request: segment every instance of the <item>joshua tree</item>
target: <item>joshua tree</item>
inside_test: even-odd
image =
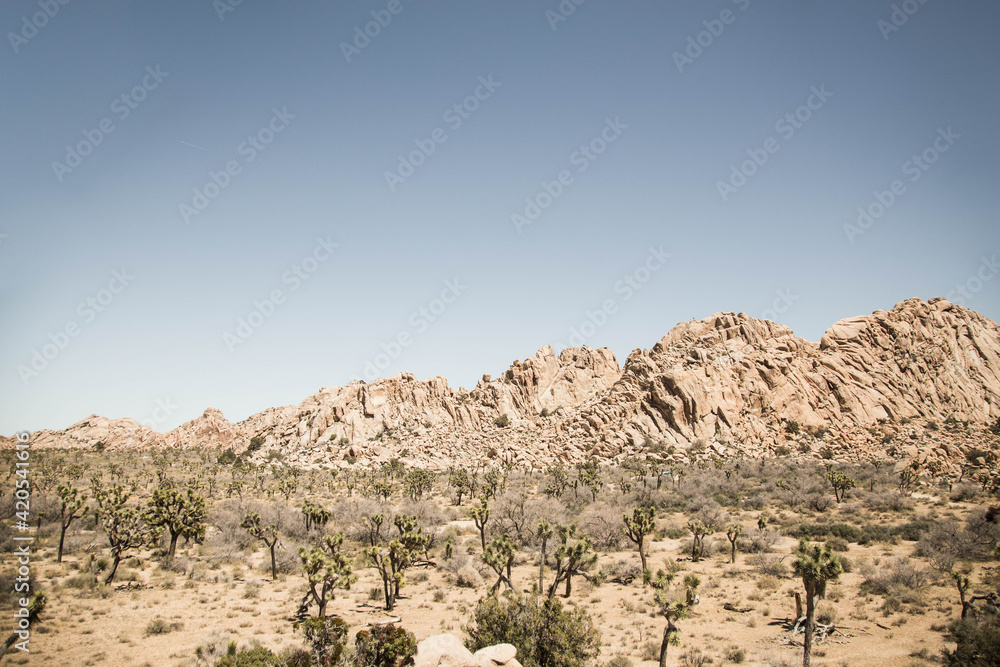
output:
[[[430,471],[416,468],[409,471],[406,475],[404,485],[409,496],[415,502],[421,498],[423,494],[433,488],[434,476]]]
[[[474,522],[480,533],[482,550],[485,552],[486,548],[486,528],[490,515],[490,510],[486,500],[483,499],[480,505],[472,508],[471,512]]]
[[[498,578],[490,590],[490,594],[495,594],[505,583],[509,590],[514,591],[511,572],[516,558],[517,546],[508,535],[499,535],[491,541],[481,556],[484,562],[496,572]]]
[[[742,532],[741,524],[735,523],[728,526],[726,535],[731,545],[731,563],[735,563],[737,545],[737,541]]]
[[[598,561],[598,555],[593,552],[591,541],[586,536],[572,544],[568,541],[576,534],[576,525],[566,526],[561,525],[557,527],[562,544],[554,552],[555,565],[555,578],[548,592],[548,598],[553,597],[560,583],[565,582],[565,597],[570,597],[572,589],[572,577],[578,575],[590,581],[598,581],[588,571]]]
[[[546,550],[549,539],[553,536],[553,529],[547,520],[543,518],[539,520],[537,527],[536,534],[540,542],[541,549],[538,582],[538,592],[540,595],[544,588],[544,571],[546,563]]]
[[[284,479],[279,482],[277,487],[278,491],[284,495],[287,502],[289,500],[291,495],[294,494],[298,486],[296,479]]]
[[[312,527],[321,528],[327,524],[331,516],[330,511],[312,504],[310,501],[306,500],[303,505],[302,510],[305,526],[307,533]]]
[[[365,549],[365,553],[370,559],[382,578],[385,596],[386,612],[393,609],[400,590],[404,584],[404,571],[413,565],[415,555],[426,549],[430,539],[418,526],[415,518],[404,515],[398,515],[393,519],[399,535],[386,545],[378,545]]]
[[[831,484],[834,490],[836,502],[838,503],[842,502],[847,491],[855,487],[855,480],[841,471],[831,470],[827,472],[827,477]]]
[[[357,578],[352,573],[351,560],[339,552],[339,542],[333,545],[328,545],[325,539],[324,544],[328,549],[314,547],[308,550],[301,546],[298,553],[301,560],[303,572],[307,578],[309,590],[302,600],[300,610],[307,609],[311,602],[318,606],[318,617],[325,618],[327,603],[333,599],[337,587],[348,591]]]
[[[377,514],[366,517],[367,523],[367,535],[370,546],[375,546],[382,540],[381,529],[385,519],[383,514]]]
[[[673,578],[673,574],[659,570],[654,578],[651,578],[650,584],[655,589],[654,600],[658,607],[658,612],[666,619],[666,624],[661,642],[659,656],[659,667],[666,667],[667,655],[669,645],[679,645],[679,629],[676,623],[689,615],[691,609],[698,601],[696,591],[701,582],[695,575],[687,575],[684,580],[685,586],[685,597],[683,601],[676,599],[670,594],[669,585]]]
[[[449,485],[455,489],[456,493],[456,505],[461,506],[464,495],[470,492],[471,483],[468,471],[464,468],[454,468],[449,474]]]
[[[104,583],[109,585],[113,580],[120,562],[129,551],[147,545],[153,536],[142,512],[137,508],[126,505],[131,495],[121,487],[117,486],[102,493],[99,516],[111,547],[112,566]]]
[[[78,489],[61,483],[57,488],[61,503],[60,516],[60,537],[57,554],[57,562],[62,562],[65,535],[72,522],[76,519],[85,517],[91,508],[86,503],[87,497],[86,493],[80,493]]]
[[[692,548],[692,562],[698,562],[703,554],[703,545],[705,537],[714,533],[714,528],[697,519],[693,519],[686,525],[693,535]]]
[[[368,492],[373,496],[382,498],[383,502],[386,502],[391,497],[393,489],[391,482],[385,481],[375,481],[369,485]]]
[[[640,507],[634,509],[631,517],[627,514],[623,514],[624,529],[627,536],[631,541],[637,545],[643,572],[647,571],[646,555],[644,552],[644,547],[645,537],[653,532],[655,528],[655,511],[653,507],[644,508]]]
[[[805,626],[804,631],[805,635],[804,642],[803,667],[810,667],[815,620],[815,610],[819,599],[824,598],[827,582],[837,580],[843,569],[838,559],[829,546],[810,545],[808,540],[803,537],[796,552],[796,560],[793,566],[794,574],[802,579],[806,597],[806,617],[797,619],[793,633],[804,620]]]
[[[592,495],[592,500],[596,502],[597,496],[603,486],[596,463],[590,462],[581,466],[579,473],[579,478],[582,483],[588,486]]]
[[[148,521],[150,526],[168,530],[170,537],[167,558],[172,559],[175,555],[178,538],[183,537],[187,540],[192,539],[199,543],[205,538],[207,514],[204,497],[196,494],[189,488],[185,493],[174,489],[158,488],[154,490],[148,505]]]
[[[252,536],[263,541],[267,546],[270,553],[272,577],[272,581],[276,580],[277,573],[276,566],[275,550],[279,542],[279,535],[275,524],[269,524],[263,527],[261,516],[257,513],[252,513],[245,516],[240,526]]]
[[[46,605],[47,597],[45,592],[40,591],[35,593],[28,605],[27,609],[28,615],[26,619],[27,627],[35,626]],[[17,646],[27,652],[27,641],[23,647],[16,644],[18,638],[22,636],[16,629],[4,642],[0,647],[0,658],[2,658],[12,646]]]

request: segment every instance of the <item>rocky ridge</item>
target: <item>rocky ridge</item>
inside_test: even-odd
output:
[[[344,465],[382,461],[399,455],[413,464],[439,468],[494,458],[537,467],[594,456],[612,461],[635,455],[671,459],[708,448],[722,455],[738,452],[750,456],[766,455],[807,433],[822,434],[816,444],[831,443],[843,456],[886,449],[886,438],[903,433],[911,420],[967,422],[980,431],[1000,417],[1000,326],[979,314],[942,299],[909,299],[889,310],[839,321],[816,343],[796,337],[788,327],[742,314],[722,313],[677,325],[649,350],[633,350],[621,369],[609,349],[569,348],[557,355],[548,345],[529,358],[515,363],[497,379],[485,375],[473,390],[452,389],[441,376],[420,380],[406,372],[370,383],[356,382],[320,390],[296,406],[271,408],[234,425],[215,409],[163,435],[128,419],[110,420],[94,415],[64,430],[34,432],[31,442],[40,447],[83,447],[102,442],[110,448],[187,447],[231,448],[239,454],[255,436],[262,445],[253,455],[260,460],[276,458],[297,465]],[[939,458],[950,457],[957,442],[929,448]]]

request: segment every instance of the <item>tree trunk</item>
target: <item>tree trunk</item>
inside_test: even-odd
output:
[[[736,548],[736,544],[735,540],[731,542],[731,564],[735,564]]]
[[[538,579],[538,591],[540,595],[544,589],[544,572],[546,561],[546,540],[542,541],[541,555]]]
[[[64,540],[68,525],[61,522],[61,530],[60,539],[58,547],[57,558],[57,562],[61,563],[64,547]]]
[[[272,581],[276,581],[276,564],[275,549],[277,542],[277,541],[269,545],[270,551],[271,563],[272,577]]]
[[[486,550],[486,543],[485,524],[480,530],[481,540],[481,544],[483,552],[487,551]]]
[[[659,658],[659,667],[666,667],[667,663],[667,654],[670,641],[670,636],[672,628],[672,623],[668,621],[663,634],[661,642]]]
[[[640,536],[638,543],[638,547],[642,570],[644,574],[647,570],[647,562],[643,547],[644,547],[644,536]]]
[[[566,578],[565,597],[569,598],[571,594],[571,587],[572,575],[567,574]]]
[[[168,553],[168,559],[173,559],[175,555],[176,549],[176,545],[178,540],[179,534],[171,531],[171,536],[169,548]]]
[[[805,626],[803,667],[810,667],[811,663],[811,655],[814,627],[816,597],[811,591],[807,591],[806,602],[806,619]]]
[[[105,581],[105,585],[110,585],[115,575],[121,559],[121,555],[115,555],[114,558],[111,570]]]

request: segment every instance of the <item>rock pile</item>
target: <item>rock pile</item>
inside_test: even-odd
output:
[[[215,409],[163,435],[128,419],[110,420],[94,415],[62,431],[39,431],[31,437],[39,447],[89,447],[100,441],[110,448],[191,447],[246,449],[252,437],[264,442],[255,455],[261,462],[269,457],[302,466],[340,466],[376,463],[400,456],[409,464],[441,469],[452,465],[504,460],[533,468],[596,457],[611,461],[634,455],[669,460],[686,458],[688,450],[708,448],[721,455],[765,456],[808,432],[836,449],[840,459],[886,449],[887,439],[907,434],[906,422],[970,422],[972,431],[960,437],[924,438],[906,445],[919,457],[949,459],[977,439],[1000,415],[1000,327],[994,322],[943,299],[910,299],[889,310],[835,322],[817,344],[797,337],[787,327],[741,314],[723,313],[677,325],[650,349],[633,351],[621,369],[609,349],[567,348],[557,355],[548,345],[526,360],[516,362],[496,380],[485,375],[473,390],[452,389],[442,376],[419,380],[409,372],[368,383],[358,381],[320,390],[296,406],[274,407],[233,425]]]

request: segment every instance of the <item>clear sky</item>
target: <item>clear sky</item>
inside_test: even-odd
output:
[[[64,427],[92,413],[140,419],[165,431],[215,406],[234,422],[270,406],[296,403],[321,387],[404,370],[468,387],[546,344],[608,346],[622,364],[631,350],[650,347],[677,322],[730,310],[775,319],[813,341],[835,320],[892,306],[905,298],[947,296],[998,320],[1000,101],[1000,5],[993,0],[845,0],[840,2],[533,0],[316,2],[6,0],[0,7],[0,235],[0,432]]]

